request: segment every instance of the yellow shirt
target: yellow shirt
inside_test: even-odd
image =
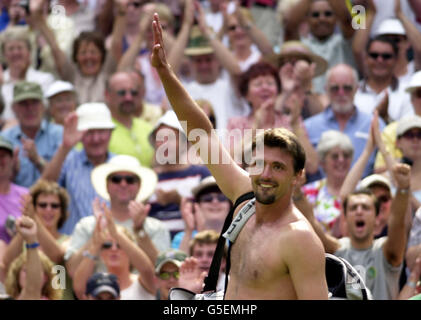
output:
[[[386,147],[386,149],[395,159],[399,159],[403,156],[402,155],[401,151],[396,147],[396,129],[397,131],[398,122],[396,121],[391,123],[385,127],[382,133],[382,139]],[[378,152],[376,158],[374,166],[375,169],[386,168],[385,160],[384,159],[380,152]]]

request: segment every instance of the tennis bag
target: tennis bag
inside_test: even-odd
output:
[[[198,294],[189,290],[182,288],[172,288],[169,292],[169,300],[223,300],[228,282],[228,276],[230,269],[230,255],[231,245],[235,240],[244,225],[247,221],[255,212],[255,201],[253,191],[241,196],[236,202],[228,214],[221,232],[208,275],[205,279],[202,293]],[[329,293],[329,300],[372,300],[370,291],[366,287],[362,278],[349,262],[342,258],[326,253],[326,277]],[[219,272],[226,239],[230,240],[226,265],[225,290],[217,291],[216,288],[218,280]],[[241,208],[234,221],[232,221],[234,211],[242,202],[249,200],[249,202]]]

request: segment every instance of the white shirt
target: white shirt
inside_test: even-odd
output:
[[[410,101],[410,95],[404,91],[406,85],[399,81],[398,89],[392,90],[390,86],[386,89],[389,96],[388,113],[390,119],[397,121],[401,118],[407,115],[410,115],[414,113],[412,105]],[[372,113],[376,107],[382,100],[384,96],[385,92],[384,91],[377,93],[366,84],[364,85],[365,81],[361,81],[358,89],[355,95],[354,100],[354,104],[363,112]]]
[[[225,78],[220,78],[212,84],[200,84],[196,81],[186,84],[186,89],[193,99],[204,99],[209,101],[213,108],[216,120],[216,128],[221,132],[218,132],[218,136],[223,137],[223,134],[220,129],[226,129],[228,123],[228,119],[232,117],[243,116],[247,115],[249,111],[243,103],[238,99],[229,79]]]

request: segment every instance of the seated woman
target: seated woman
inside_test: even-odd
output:
[[[111,49],[107,52],[103,36],[97,32],[82,32],[74,41],[73,45],[72,62],[67,56],[59,47],[55,36],[46,21],[46,17],[43,13],[42,6],[34,6],[31,10],[31,16],[33,21],[33,25],[43,36],[51,48],[55,63],[58,73],[63,80],[73,83],[79,98],[79,103],[94,102],[104,102],[104,95],[106,83],[106,79],[116,70],[118,62],[121,56],[122,38],[122,33],[125,23],[125,14],[127,10],[127,6],[122,4],[119,9],[120,14],[116,17],[113,27],[113,39]]]
[[[323,133],[317,147],[319,157],[322,169],[325,172],[326,178],[312,182],[303,186],[302,189],[308,200],[314,207],[314,214],[316,219],[320,222],[327,232],[336,237],[340,237],[340,233],[338,221],[341,211],[341,203],[339,195],[341,187],[350,169],[354,150],[351,140],[347,135],[339,131],[334,130],[330,130]]]
[[[96,259],[91,258],[99,255],[106,267],[108,272],[116,275],[120,286],[120,296],[121,300],[154,300],[156,289],[154,281],[154,268],[152,262],[142,249],[138,247],[132,234],[125,228],[121,226],[116,226],[108,208],[102,206],[103,213],[106,220],[98,219],[90,245],[87,249],[90,255],[84,255],[83,259],[76,269],[73,279],[75,293],[79,299],[88,299],[86,292],[86,284],[95,271]],[[131,272],[131,267],[137,269],[138,273]],[[103,224],[101,221],[107,221]]]
[[[303,96],[298,92],[293,93],[284,101],[283,110],[288,109],[290,114],[283,112],[275,107],[275,101],[280,91],[281,85],[277,70],[273,66],[266,62],[257,62],[241,75],[238,86],[240,93],[247,101],[251,108],[249,116],[231,118],[227,126],[228,134],[226,138],[226,142],[230,152],[234,155],[234,159],[239,159],[238,153],[240,152],[237,148],[240,144],[242,148],[247,149],[252,137],[252,134],[247,135],[246,130],[253,134],[255,129],[263,129],[279,127],[287,128],[296,134],[303,146],[306,152],[307,159],[305,168],[308,173],[314,173],[318,167],[318,158],[317,154],[309,140],[301,118],[301,110],[303,106]],[[242,145],[241,142],[242,138],[244,141]]]
[[[62,296],[62,289],[53,287],[53,278],[57,275],[53,272],[54,268],[54,264],[47,256],[36,248],[39,246],[37,232],[38,234],[37,225],[34,220],[29,217],[25,216],[17,220],[16,225],[18,233],[24,240],[26,244],[26,252],[22,252],[11,264],[6,277],[5,286],[7,294],[14,299],[19,300],[59,300]]]
[[[63,259],[69,237],[63,234],[58,231],[64,223],[68,216],[68,210],[69,198],[65,189],[61,187],[56,183],[43,180],[39,180],[36,184],[31,187],[29,194],[26,198],[22,213],[24,216],[31,217],[36,223],[38,232],[37,233],[40,245],[40,249],[53,263],[58,264],[63,263]],[[11,268],[11,264],[15,258],[20,255],[24,247],[24,238],[18,233],[8,245],[3,258],[3,262],[6,270]],[[66,289],[63,295],[63,299],[73,299],[72,288],[70,278],[66,278]]]

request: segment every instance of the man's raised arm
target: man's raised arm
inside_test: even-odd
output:
[[[200,152],[200,156],[215,178],[220,188],[227,197],[233,201],[243,194],[251,190],[250,180],[246,172],[237,165],[229,155],[228,151],[223,147],[213,129],[213,127],[207,116],[193,100],[183,86],[167,61],[163,43],[161,26],[159,20],[158,14],[155,13],[153,23],[154,45],[151,57],[151,63],[156,69],[159,75],[169,100],[179,120],[187,122],[187,128],[186,132],[188,137],[193,135],[200,138],[200,142],[207,141],[211,152]],[[212,164],[210,155],[217,152],[219,156],[218,159],[213,159]],[[222,159],[224,159],[226,164],[222,164]]]

